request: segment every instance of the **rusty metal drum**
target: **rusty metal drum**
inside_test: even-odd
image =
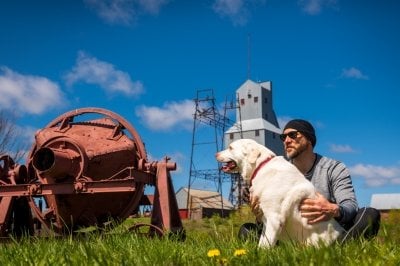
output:
[[[28,178],[31,184],[37,182],[37,186],[31,186],[31,194],[38,193],[44,196],[47,208],[44,214],[32,201],[31,206],[37,217],[48,227],[57,232],[61,232],[66,229],[85,227],[92,225],[100,225],[111,220],[122,220],[126,218],[139,206],[139,202],[143,195],[145,184],[151,182],[143,166],[147,159],[146,152],[142,140],[132,125],[119,115],[108,110],[97,108],[83,108],[68,112],[58,117],[36,133],[35,142],[30,151],[27,162]],[[41,190],[41,184],[46,184],[47,192]]]

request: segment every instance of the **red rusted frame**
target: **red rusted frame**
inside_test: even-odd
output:
[[[33,196],[56,195],[79,194],[107,193],[124,192],[134,192],[135,188],[134,183],[137,182],[133,179],[126,179],[124,180],[96,181],[91,181],[68,183],[44,184],[36,183],[38,184],[30,184],[8,185],[0,186],[0,193],[1,197],[22,196]]]
[[[122,117],[110,111],[99,108],[82,108],[65,113],[54,120],[36,134],[36,142],[32,147],[27,163],[28,167],[15,165],[8,156],[2,156],[6,170],[0,168],[0,236],[6,236],[12,213],[17,211],[14,202],[18,202],[27,206],[24,200],[27,197],[30,210],[35,214],[37,219],[49,229],[61,234],[69,226],[85,224],[86,219],[91,223],[97,223],[98,219],[104,222],[104,215],[109,214],[118,219],[123,219],[129,216],[139,206],[141,201],[145,199],[153,204],[153,209],[150,228],[158,228],[154,234],[160,234],[160,230],[164,232],[185,233],[180,218],[173,187],[170,172],[176,169],[176,164],[169,162],[168,158],[161,162],[147,162],[147,156],[144,145],[135,129]],[[98,113],[107,117],[88,121],[74,121],[74,117],[88,113]],[[33,199],[40,196],[44,197],[49,207],[44,214],[35,203]],[[143,194],[145,185],[155,186],[155,193],[154,197]],[[124,128],[129,132],[130,136],[124,134]]]
[[[169,170],[171,167],[168,162],[168,158],[166,158],[164,163],[158,163],[156,185],[153,206],[153,211],[151,219],[151,224],[163,229],[171,232],[175,234],[182,234],[183,238],[184,236],[183,226],[179,215],[179,211],[172,182]],[[176,166],[172,169],[175,170]]]
[[[9,219],[11,212],[12,203],[14,198],[12,197],[0,197],[0,236],[4,236],[6,234],[8,225],[7,226],[7,221],[9,221]]]
[[[149,232],[149,234],[155,234],[160,235],[160,231],[153,228],[158,228],[167,232],[178,233],[183,233],[183,228],[179,214],[171,178],[167,167],[172,167],[166,163],[156,163],[157,167],[157,177],[146,175],[141,172],[137,173],[140,178],[130,178],[118,180],[94,181],[89,181],[69,183],[47,184],[28,184],[6,185],[0,186],[0,210],[7,210],[0,213],[0,226],[5,224],[9,212],[13,197],[28,196],[60,195],[75,194],[113,193],[118,192],[135,192],[135,183],[139,180],[148,184],[156,185],[154,198],[150,194],[145,197],[152,198],[153,208],[150,230],[155,232]]]

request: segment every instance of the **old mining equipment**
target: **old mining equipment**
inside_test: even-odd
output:
[[[176,169],[176,165],[167,158],[159,162],[148,162],[144,145],[135,129],[122,117],[108,110],[97,108],[83,108],[68,112],[58,117],[36,133],[35,140],[28,157],[26,166],[16,164],[8,155],[0,155],[0,238],[13,234],[20,235],[24,233],[35,234],[33,219],[37,220],[50,232],[61,235],[79,228],[91,226],[101,226],[111,221],[123,221],[144,203],[153,205],[151,222],[148,226],[148,233],[152,235],[175,234],[184,235],[184,230],[180,219],[170,172]],[[144,195],[145,185],[155,186],[154,195]],[[89,117],[90,120],[83,120],[82,116]]]

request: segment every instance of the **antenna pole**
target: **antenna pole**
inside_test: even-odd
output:
[[[247,43],[248,48],[247,55],[247,79],[250,79],[251,67],[251,36],[249,33],[247,37],[248,45]]]

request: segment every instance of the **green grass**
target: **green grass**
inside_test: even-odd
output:
[[[136,221],[131,218],[119,226],[107,232],[101,232],[94,231],[77,236],[39,238],[35,237],[12,240],[0,244],[0,265],[146,265],[336,265],[355,265],[359,266],[368,265],[400,265],[400,252],[398,246],[400,239],[400,231],[399,226],[400,212],[392,213],[389,218],[383,222],[378,238],[371,241],[359,240],[350,241],[342,245],[337,244],[327,247],[316,248],[299,246],[289,243],[280,245],[271,249],[257,249],[257,242],[241,242],[236,237],[239,225],[254,219],[245,208],[242,212],[237,212],[228,219],[223,219],[216,217],[199,221],[184,221],[187,237],[186,241],[178,241],[171,238],[151,238],[137,236],[125,229]],[[207,255],[210,250],[219,250],[219,256],[211,257]],[[235,252],[241,252],[246,253],[235,257]]]

